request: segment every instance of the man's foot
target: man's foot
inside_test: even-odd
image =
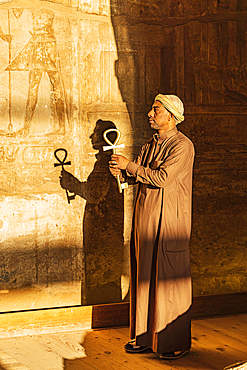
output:
[[[149,347],[145,346],[138,346],[135,344],[135,340],[133,340],[129,342],[124,346],[125,351],[129,353],[140,353],[148,351],[152,351],[153,350]]]
[[[160,359],[171,360],[178,359],[180,358],[189,352],[189,350],[183,350],[185,351],[180,351],[164,353],[160,354],[159,357]]]

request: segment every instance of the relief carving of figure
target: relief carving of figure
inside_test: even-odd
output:
[[[61,76],[57,45],[53,27],[54,15],[52,11],[45,9],[40,9],[36,12],[32,11],[33,25],[33,32],[30,32],[32,36],[28,43],[12,61],[6,69],[8,71],[29,71],[29,82],[28,95],[25,114],[24,125],[16,134],[25,135],[29,134],[30,127],[37,103],[39,87],[43,73],[46,72],[51,83],[52,89],[52,94],[51,99],[53,104],[53,108],[57,116],[58,125],[54,129],[54,133],[64,134],[65,130],[65,105],[63,87]]]

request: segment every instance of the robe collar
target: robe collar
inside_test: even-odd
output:
[[[157,142],[162,142],[167,139],[175,135],[178,131],[176,125],[174,128],[166,132],[161,134],[155,133],[153,136],[154,140]]]

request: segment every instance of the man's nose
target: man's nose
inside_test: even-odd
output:
[[[153,116],[154,112],[153,108],[152,111],[151,109],[148,113],[148,117],[149,117]]]

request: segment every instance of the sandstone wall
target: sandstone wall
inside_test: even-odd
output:
[[[118,76],[122,94],[131,112],[143,112],[143,118],[145,109],[141,104],[146,104],[146,111],[152,102],[153,97],[157,92],[174,93],[181,97],[185,104],[185,120],[178,128],[194,141],[196,152],[194,172],[193,221],[191,244],[191,253],[193,288],[194,295],[247,291],[245,256],[247,244],[246,233],[247,220],[246,216],[247,162],[246,142],[247,100],[246,88],[247,76],[246,66],[247,56],[246,52],[247,32],[247,1],[163,1],[112,1],[112,17],[119,54],[118,59]],[[139,130],[138,114],[131,113],[133,125]],[[134,73],[126,76],[124,68],[127,64]],[[134,138],[137,145],[143,140],[141,135]],[[132,102],[138,103],[132,110]]]
[[[115,180],[110,175],[107,168],[110,152],[103,152],[102,134],[106,128],[118,128],[121,132],[121,142],[127,146],[119,151],[130,158],[137,154],[140,147],[151,135],[146,116],[155,95],[160,92],[177,94],[184,101],[186,121],[178,127],[195,143],[196,155],[194,177],[193,218],[191,254],[194,295],[246,291],[247,287],[245,262],[246,250],[246,104],[246,45],[247,5],[244,1],[210,2],[193,0],[175,1],[94,0],[85,2],[79,0],[2,0],[0,4],[0,104],[1,116],[0,139],[0,240],[1,250],[0,311],[9,311],[32,308],[115,302],[128,299],[128,249],[133,199],[133,190],[129,189],[122,195],[118,193]],[[55,167],[54,151],[59,148],[66,149],[68,153],[66,160],[72,163],[64,167],[68,172],[65,182],[70,194],[77,195],[68,203],[65,190],[61,188],[59,181],[61,166]],[[62,162],[64,151],[59,153]]]
[[[118,128],[121,132],[121,143],[126,142],[126,155],[132,155],[132,136],[128,111],[122,99],[115,74],[115,62],[118,56],[110,16],[110,5],[106,2],[94,2],[89,6],[63,1],[3,1],[0,7],[1,45],[0,70],[0,105],[1,113],[0,144],[1,258],[0,310],[7,311],[34,308],[121,301],[128,294],[128,239],[130,223],[128,216],[124,225],[124,206],[127,215],[131,210],[132,200],[131,189],[125,198],[118,193],[116,182],[108,170],[108,162],[111,151],[103,152],[104,141],[102,137],[104,131],[109,128]],[[68,204],[65,190],[61,188],[59,181],[61,166],[54,167],[54,163],[64,160],[65,151],[57,152],[58,161],[54,156],[54,151],[61,148],[68,152],[65,162],[71,161],[71,165],[63,166],[68,172],[64,186],[69,188],[68,195],[77,194]]]

